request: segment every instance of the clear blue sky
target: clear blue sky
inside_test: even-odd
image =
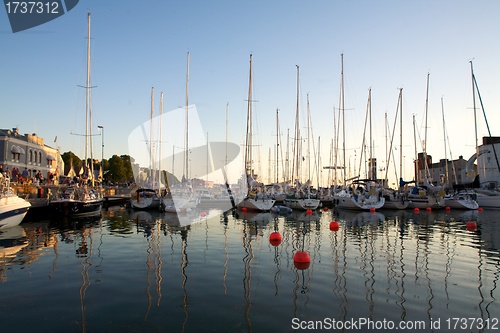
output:
[[[92,13],[92,81],[94,124],[105,127],[105,156],[128,154],[128,134],[150,118],[150,89],[154,86],[157,97],[161,91],[165,93],[164,111],[172,110],[185,104],[185,83],[187,52],[191,55],[190,69],[189,102],[195,104],[203,127],[211,141],[225,141],[225,108],[229,102],[229,141],[241,144],[244,138],[248,85],[249,55],[253,53],[255,129],[263,163],[267,162],[269,149],[275,142],[275,111],[279,107],[282,137],[285,144],[287,128],[293,133],[296,97],[296,65],[300,65],[301,126],[306,124],[306,94],[309,93],[314,140],[320,135],[324,161],[327,165],[330,142],[333,136],[333,108],[339,106],[340,54],[344,54],[347,157],[359,159],[368,90],[372,88],[372,114],[375,154],[381,165],[385,159],[385,112],[392,128],[399,87],[404,87],[404,150],[407,180],[412,178],[411,161],[414,155],[412,115],[415,114],[418,131],[423,140],[427,72],[430,76],[427,151],[437,161],[444,156],[441,98],[443,96],[447,128],[453,157],[463,155],[467,160],[474,152],[474,133],[469,59],[473,59],[475,72],[493,135],[500,135],[500,46],[499,1],[282,1],[110,1],[82,0],[72,11],[50,22],[22,32],[12,34],[5,10],[0,10],[0,88],[1,128],[18,127],[23,134],[35,132],[51,146],[56,135],[62,152],[71,151],[83,157],[82,138],[70,134],[84,131],[84,90],[76,85],[85,85],[87,11]],[[94,155],[100,157],[100,138],[97,136]],[[488,134],[480,117],[480,137]],[[156,113],[159,100],[156,96]]]

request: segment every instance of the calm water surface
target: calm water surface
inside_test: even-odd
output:
[[[221,215],[216,212],[191,212],[200,216],[197,223],[183,228],[175,216],[153,212],[135,212],[117,206],[103,212],[101,218],[90,220],[59,221],[52,220],[27,221],[0,234],[0,322],[2,332],[260,332],[322,331],[386,331],[392,326],[406,325],[408,331],[500,332],[500,294],[498,286],[500,275],[500,230],[499,211],[468,212],[442,211],[415,213],[411,211],[370,213],[319,211],[312,214],[296,213],[289,216],[241,213]],[[303,250],[310,254],[310,266],[299,270],[294,264],[294,253]],[[270,245],[269,236],[275,230],[282,235],[281,245]],[[339,221],[338,231],[330,231],[330,221]],[[468,230],[467,221],[477,222],[477,228]]]

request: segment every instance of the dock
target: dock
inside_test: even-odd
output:
[[[16,194],[22,197],[29,201],[31,205],[30,211],[39,213],[47,209],[50,195],[55,194],[67,187],[66,185],[56,185],[14,184],[10,184]],[[126,188],[112,187],[103,187],[103,197],[104,201],[103,206],[107,207],[119,205],[124,205],[130,201],[130,189]]]

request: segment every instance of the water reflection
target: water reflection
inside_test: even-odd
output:
[[[28,245],[26,234],[23,228],[19,225],[11,228],[0,230],[0,282],[6,281],[7,277],[7,273],[6,268],[11,265],[16,258],[16,254],[22,249]]]
[[[283,216],[267,213],[236,212],[225,214],[198,211],[190,212],[197,219],[195,224],[183,225],[174,214],[132,211],[115,206],[96,220],[50,221],[27,222],[0,235],[0,296],[9,307],[0,313],[0,319],[10,331],[23,325],[24,330],[40,330],[34,323],[42,321],[48,310],[60,312],[61,320],[50,324],[50,331],[94,331],[119,330],[123,332],[143,330],[192,332],[205,330],[258,331],[286,331],[294,317],[306,320],[368,318],[375,320],[423,320],[428,323],[433,318],[463,317],[492,318],[500,313],[497,285],[500,272],[500,232],[493,212],[431,212],[395,211],[373,213],[345,211],[296,212]],[[294,255],[301,250],[310,256],[310,263],[302,266],[294,262]],[[338,230],[329,230],[330,221],[340,222]],[[477,223],[477,229],[468,230],[465,224],[470,221]],[[271,233],[279,233],[279,242],[271,242]],[[33,318],[33,324],[23,321],[26,316]],[[81,305],[76,313],[74,304]],[[103,317],[104,310],[112,312]]]

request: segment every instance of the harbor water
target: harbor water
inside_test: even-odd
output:
[[[174,214],[129,210],[123,207],[111,207],[98,218],[75,220],[27,219],[17,227],[0,232],[0,320],[2,332],[240,332],[346,331],[483,332],[500,331],[500,224],[497,211],[438,211],[428,212],[398,211],[364,212],[321,210],[312,213],[296,212],[283,216],[266,213],[200,211],[190,212],[200,216],[192,225],[182,225]],[[309,253],[309,263],[294,263],[294,257],[299,250]],[[278,232],[282,239],[270,242],[270,234]]]

